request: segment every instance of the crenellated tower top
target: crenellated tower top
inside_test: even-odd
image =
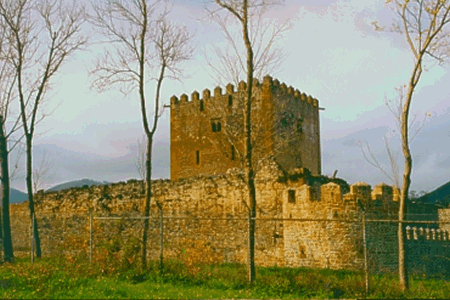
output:
[[[262,84],[255,78],[253,82],[253,87],[260,91],[268,91],[280,95],[284,94],[291,95],[298,101],[303,101],[308,103],[315,107],[319,107],[319,101],[310,95],[303,93],[299,90],[295,89],[291,86],[288,87],[284,82],[280,83],[279,79],[274,79],[268,75],[263,78]],[[222,92],[222,88],[218,86],[214,88],[213,98],[211,95],[211,91],[208,89],[204,89],[202,93],[202,99],[199,98],[199,93],[196,91],[192,92],[190,100],[186,94],[182,94],[179,99],[177,96],[173,95],[170,100],[171,104],[183,104],[190,103],[202,100],[218,101],[226,95],[233,95],[237,93],[242,93],[247,91],[247,83],[241,80],[236,91],[234,85],[229,82],[226,86],[224,95]]]
[[[240,81],[236,86],[229,82],[225,87],[217,86],[213,90],[205,89],[200,93],[195,91],[189,96],[183,93],[179,98],[175,95],[171,97],[171,179],[187,178],[193,176],[204,175],[225,174],[228,169],[239,167],[239,154],[244,152],[238,141],[234,143],[224,136],[230,130],[234,130],[236,141],[242,140],[242,131],[244,120],[242,108],[248,87],[246,82]],[[258,138],[265,149],[254,150],[259,151],[266,156],[269,152],[284,170],[288,171],[293,168],[306,167],[315,175],[320,175],[321,171],[320,137],[319,126],[319,101],[315,98],[269,76],[265,76],[261,81],[253,79],[252,126],[260,126],[252,132],[262,132]],[[292,140],[290,144],[284,140],[289,135]]]

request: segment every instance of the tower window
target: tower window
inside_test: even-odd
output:
[[[235,160],[235,148],[232,144],[231,149],[231,160]]]
[[[199,102],[200,106],[200,111],[203,111],[204,109],[204,104],[203,100],[200,100],[200,104]]]
[[[196,163],[197,165],[200,164],[200,153],[198,149],[196,152]]]
[[[297,133],[302,134],[303,132],[303,119],[301,118],[300,117],[297,121]]]
[[[232,95],[229,95],[228,98],[228,106],[231,107],[233,102],[232,99]]]
[[[288,202],[291,203],[295,203],[295,190],[289,190],[288,193]]]
[[[211,120],[211,126],[212,132],[217,132],[221,131],[221,122],[216,120]]]

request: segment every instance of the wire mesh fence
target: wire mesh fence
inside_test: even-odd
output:
[[[371,216],[361,216],[351,219],[328,218],[316,219],[296,219],[280,217],[256,217],[255,246],[255,262],[257,266],[278,266],[341,269],[364,271],[368,274],[389,273],[396,273],[398,260],[398,221],[391,219],[376,219]],[[244,214],[238,215],[220,214],[204,216],[192,215],[186,212],[166,213],[155,210],[149,218],[149,228],[147,246],[147,260],[162,263],[173,260],[180,262],[194,272],[206,264],[236,263],[248,264],[248,216]],[[114,215],[98,215],[93,213],[75,214],[42,214],[37,216],[40,240],[43,256],[60,256],[70,261],[80,257],[90,261],[120,261],[123,268],[139,263],[142,249],[142,237],[144,226],[144,219],[139,211]],[[450,222],[436,221],[415,221],[404,221],[403,226],[406,238],[407,254],[407,264],[410,275],[426,278],[433,276],[449,279],[450,263],[450,246],[449,233],[444,229]],[[15,256],[30,255],[32,238],[30,223],[27,215],[12,215],[13,244]]]

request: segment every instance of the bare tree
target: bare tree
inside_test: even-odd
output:
[[[135,155],[135,166],[137,171],[138,171],[140,178],[144,181],[145,181],[146,175],[146,151],[147,147],[146,142],[146,138],[145,135],[142,139],[138,139],[137,143],[137,147]]]
[[[33,171],[33,189],[35,193],[39,190],[43,189],[44,188],[44,184],[49,182],[54,176],[54,163],[51,158],[47,151],[44,150],[42,155],[38,163],[34,166]]]
[[[287,56],[282,47],[276,44],[286,31],[291,28],[290,20],[275,26],[273,22],[268,22],[264,15],[274,6],[283,3],[283,0],[252,0],[247,3],[249,8],[247,11],[248,15],[247,22],[248,32],[253,52],[254,74],[254,78],[260,79],[267,74],[271,74],[279,69],[281,64]],[[229,82],[233,82],[236,86],[241,79],[247,77],[247,69],[246,54],[245,44],[241,43],[242,39],[243,29],[235,32],[236,18],[238,23],[243,23],[234,13],[228,14],[224,14],[219,10],[213,10],[207,9],[209,15],[214,22],[218,24],[228,43],[225,47],[219,47],[213,44],[211,45],[213,58],[207,56],[208,65],[212,71],[211,75],[218,84],[223,85]],[[242,0],[215,1],[221,8],[225,8],[224,5],[234,8],[238,13],[242,14]],[[219,64],[216,63],[214,59],[219,59]]]
[[[0,2],[0,15],[6,26],[8,31],[9,42],[13,50],[9,61],[14,69],[17,80],[17,88],[22,122],[26,143],[26,179],[30,216],[30,220],[35,220],[31,227],[34,228],[33,234],[36,245],[36,257],[41,258],[41,251],[39,235],[35,214],[33,193],[32,162],[32,143],[35,131],[35,125],[40,119],[38,115],[39,109],[50,87],[51,80],[66,59],[86,44],[86,38],[80,35],[81,27],[85,20],[83,7],[79,7],[75,1],[71,3],[54,0],[9,0]]]
[[[108,0],[94,3],[95,15],[91,18],[93,23],[100,29],[112,45],[98,60],[91,73],[96,76],[92,86],[101,91],[115,84],[120,84],[123,92],[136,90],[139,97],[143,127],[146,137],[146,151],[145,174],[146,182],[145,217],[142,244],[142,268],[146,269],[147,246],[151,200],[152,149],[154,136],[162,110],[160,99],[161,88],[164,78],[181,79],[181,71],[178,67],[180,63],[191,58],[193,50],[190,44],[191,36],[185,27],[179,26],[167,20],[169,12],[165,9],[157,18],[152,17],[160,7],[161,1],[135,0],[131,1],[117,0]],[[154,100],[153,121],[148,117],[146,93],[145,87],[148,79],[156,80],[156,87]]]
[[[364,158],[369,164],[378,169],[393,183],[396,188],[400,188],[400,175],[401,171],[399,163],[399,150],[395,149],[390,142],[387,134],[383,139],[388,160],[387,162],[387,166],[380,161],[372,150],[369,144],[366,140],[363,141],[359,140],[357,144],[359,145]],[[404,104],[406,85],[395,89],[398,96],[392,99],[385,98],[385,104],[388,108],[394,117],[396,122],[397,130],[392,132],[401,132],[402,113]],[[409,144],[411,144],[425,125],[428,117],[432,115],[427,111],[423,120],[417,120],[418,116],[416,112],[409,122],[408,129],[409,132],[413,131],[414,133],[409,136]]]
[[[406,266],[404,219],[407,199],[411,182],[412,161],[412,157],[410,149],[410,128],[409,115],[414,93],[422,75],[424,69],[424,64],[428,61],[433,62],[444,63],[450,52],[450,36],[447,25],[450,21],[450,5],[449,1],[435,0],[389,0],[391,7],[397,15],[398,19],[390,28],[381,27],[375,22],[376,29],[389,31],[398,33],[404,36],[413,56],[413,66],[410,78],[404,88],[400,90],[399,95],[400,101],[398,107],[398,112],[400,123],[401,140],[404,159],[404,168],[399,207],[398,243],[399,245],[399,276],[401,289],[405,290],[409,288],[409,284]]]
[[[254,78],[261,78],[263,73],[279,65],[282,51],[274,48],[275,42],[282,32],[287,29],[286,23],[279,27],[271,27],[262,24],[270,23],[263,16],[271,7],[280,3],[282,1],[270,0],[214,0],[219,9],[209,12],[213,18],[220,26],[230,45],[223,53],[221,49],[215,48],[216,54],[220,60],[221,66],[217,68],[210,64],[217,76],[218,81],[225,79],[238,83],[240,77],[245,74],[246,80],[246,92],[242,102],[243,116],[243,146],[240,155],[243,159],[244,176],[248,191],[249,227],[249,260],[249,281],[254,283],[255,275],[255,221],[257,204],[255,183],[256,167],[256,148],[254,136],[257,132],[252,131],[256,127],[251,123],[256,121],[252,116],[254,92],[253,88]],[[230,30],[236,21],[241,29],[242,38],[241,42],[237,41]],[[236,134],[239,129],[230,127],[228,137]],[[269,35],[270,28],[274,28]]]
[[[386,152],[388,156],[388,166],[389,170],[383,165],[373,152],[370,145],[367,141],[358,141],[360,148],[364,158],[369,164],[378,169],[393,183],[397,189],[400,185],[400,171],[398,163],[398,153],[390,146],[388,138],[385,135],[384,141]]]
[[[13,110],[11,106],[16,98],[15,88],[16,80],[14,70],[9,63],[12,48],[7,39],[7,30],[2,21],[0,21],[0,99],[0,163],[1,171],[0,176],[2,188],[0,194],[2,201],[1,230],[0,230],[4,253],[4,260],[10,263],[13,259],[13,251],[9,212],[10,196],[10,185],[11,175],[9,171],[9,154],[17,145],[20,140],[12,141],[11,136],[20,128],[19,124],[20,118],[19,114],[14,114]],[[10,113],[13,113],[12,118]],[[7,120],[12,119],[12,122]]]

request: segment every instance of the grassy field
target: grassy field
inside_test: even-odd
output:
[[[0,265],[0,298],[72,298],[81,299],[104,298],[112,299],[119,298],[187,298],[194,299],[217,298],[262,298],[305,299],[314,298],[318,299],[335,298],[363,298],[365,289],[363,273],[359,272],[274,267],[257,269],[257,282],[251,287],[246,280],[247,273],[244,265],[232,264],[192,265],[181,262],[169,261],[165,263],[164,274],[160,273],[157,264],[152,262],[147,272],[141,272],[138,265],[132,261],[113,258],[96,262],[90,267],[87,257],[69,258],[52,257],[40,259],[31,264],[28,258],[18,258],[15,263]],[[371,298],[450,298],[450,282],[438,279],[428,280],[411,279],[411,289],[407,294],[403,294],[398,290],[396,276],[385,275],[381,276],[372,276],[372,289]]]

